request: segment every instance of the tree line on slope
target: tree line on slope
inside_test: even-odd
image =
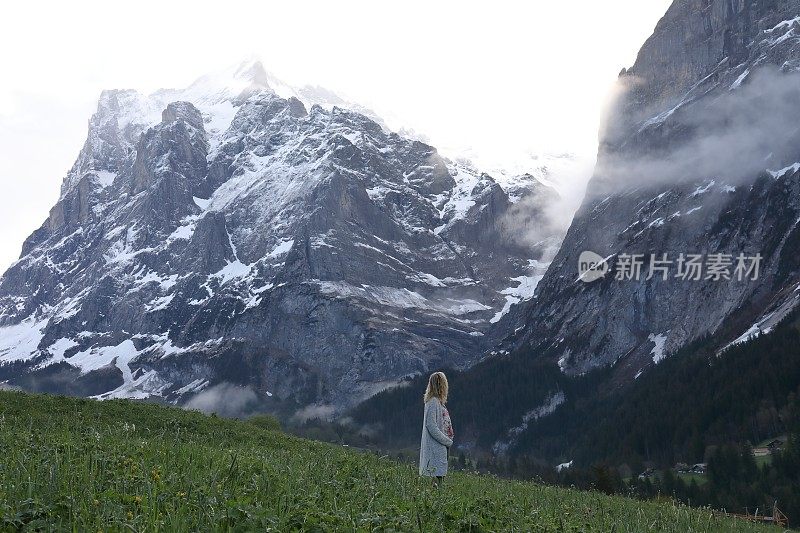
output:
[[[687,501],[722,508],[763,506],[771,498],[779,499],[795,522],[800,520],[800,505],[791,495],[800,493],[795,444],[791,444],[770,464],[756,469],[734,466],[731,449],[747,462],[751,445],[767,438],[792,432],[797,426],[800,392],[799,321],[797,312],[778,325],[773,332],[720,352],[716,338],[702,338],[667,358],[627,386],[615,389],[609,386],[610,368],[576,378],[565,377],[556,366],[527,351],[486,361],[464,372],[449,372],[453,393],[450,405],[464,454],[480,467],[511,476],[626,493],[647,497],[662,493]],[[421,394],[427,376],[419,376],[401,387],[383,392],[353,410],[353,419],[361,425],[381,428],[374,433],[378,445],[386,449],[415,448],[421,425]],[[551,415],[532,421],[512,439],[504,455],[491,454],[492,445],[507,436],[509,427],[518,426],[525,412],[559,389],[569,400]],[[670,468],[677,462],[709,462],[708,482],[701,486],[672,475]],[[649,468],[662,471],[658,476],[639,481],[635,475]],[[573,460],[573,468],[556,474],[553,465]]]

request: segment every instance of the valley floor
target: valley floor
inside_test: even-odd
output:
[[[669,502],[648,502],[454,472],[439,491],[417,476],[415,468],[367,453],[289,436],[272,429],[268,419],[236,421],[156,405],[117,400],[103,402],[0,391],[0,531],[37,530],[108,531],[608,531],[755,531],[763,527]]]

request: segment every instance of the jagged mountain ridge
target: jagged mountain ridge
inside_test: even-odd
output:
[[[440,365],[468,366],[482,350],[484,332],[517,302],[530,296],[557,234],[531,249],[507,237],[514,200],[492,178],[443,159],[431,146],[393,134],[364,114],[334,106],[306,105],[294,95],[284,99],[270,86],[276,83],[257,61],[233,69],[230,76],[206,76],[185,90],[163,90],[146,97],[132,91],[106,91],[102,95],[85,144],[47,221],[25,241],[21,257],[0,279],[0,379],[28,388],[104,397],[154,397],[180,402],[222,380],[253,387],[262,398],[298,405],[317,403],[345,406],[403,376]],[[547,201],[553,190],[532,178],[526,194]],[[302,97],[332,99],[330,93],[318,89],[297,92]],[[537,224],[536,213],[527,215],[524,224]]]

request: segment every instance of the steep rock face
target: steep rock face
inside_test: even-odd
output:
[[[484,350],[483,333],[516,302],[528,297],[546,251],[544,246],[524,247],[505,236],[501,220],[508,216],[514,201],[492,178],[449,162],[428,145],[398,136],[362,114],[337,107],[306,106],[296,96],[279,97],[270,85],[278,83],[256,63],[240,66],[227,81],[205,76],[185,90],[163,90],[146,97],[132,91],[104,91],[84,146],[46,223],[25,242],[22,256],[0,279],[0,379],[28,388],[107,397],[159,398],[180,403],[223,380],[249,386],[278,408],[320,403],[336,410],[402,377],[440,365],[467,366]],[[532,182],[522,195],[547,198],[552,190]]]
[[[676,0],[641,50],[634,66],[620,74],[621,95],[609,116],[602,138],[598,165],[584,201],[562,245],[530,304],[512,310],[495,331],[502,352],[530,344],[571,375],[614,364],[616,380],[629,380],[691,340],[706,334],[718,334],[721,345],[768,329],[797,303],[800,202],[800,140],[796,126],[800,113],[800,7],[799,1]],[[758,279],[707,280],[709,256],[718,253],[733,255],[729,272],[733,276],[739,254],[763,256]],[[610,273],[589,284],[580,279],[578,258],[586,249],[606,258]],[[703,254],[703,277],[697,281],[677,279],[679,254]],[[645,254],[641,280],[614,279],[626,254]],[[650,253],[673,260],[666,281],[660,272],[647,280]]]
[[[621,113],[616,118],[622,118],[626,127],[668,110],[687,95],[699,94],[730,72],[735,71],[737,77],[745,68],[768,63],[795,70],[800,64],[791,42],[796,35],[795,23],[775,28],[779,23],[792,21],[797,15],[797,4],[791,0],[679,0],[673,2],[651,36],[641,48],[634,66],[626,71],[626,76],[636,78],[635,87],[624,99]],[[775,46],[785,43],[789,46]]]

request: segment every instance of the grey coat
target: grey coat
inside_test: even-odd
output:
[[[444,408],[438,398],[432,398],[425,404],[420,453],[419,472],[420,476],[443,476],[447,474],[447,466],[448,448],[452,445],[452,441],[444,432]]]

